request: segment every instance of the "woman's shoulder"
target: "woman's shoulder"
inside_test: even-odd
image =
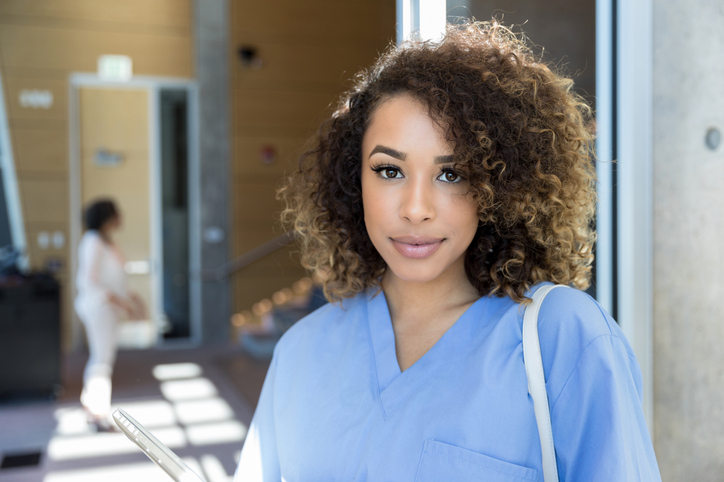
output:
[[[542,358],[549,388],[553,393],[558,392],[574,370],[584,368],[579,365],[594,363],[597,365],[585,368],[590,370],[609,369],[613,366],[622,367],[635,374],[639,371],[633,351],[617,323],[596,300],[586,293],[573,288],[558,288],[553,290],[546,296],[539,312],[538,327]]]
[[[98,231],[94,230],[88,230],[83,233],[80,243],[93,244],[97,243],[99,244],[103,244],[103,239],[101,235]]]
[[[87,230],[82,236],[79,243],[79,249],[97,249],[103,246],[104,242],[101,236],[97,231],[93,230]]]
[[[598,337],[605,336],[626,339],[617,324],[601,305],[587,293],[574,288],[560,287],[549,292],[545,298],[541,306],[538,319],[539,334],[551,334],[561,337],[572,338],[577,344],[586,345]]]

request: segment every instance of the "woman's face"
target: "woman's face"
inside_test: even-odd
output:
[[[468,183],[453,171],[453,145],[446,140],[442,131],[428,115],[426,107],[409,95],[402,94],[383,101],[374,112],[362,142],[362,173],[361,178],[365,225],[371,240],[389,268],[387,275],[414,282],[432,281],[444,274],[461,272],[464,277],[464,255],[474,236],[478,225],[477,204],[468,192]]]
[[[120,229],[122,225],[122,218],[120,212],[107,220],[101,228],[101,232],[102,231],[108,234],[114,231],[116,231]]]

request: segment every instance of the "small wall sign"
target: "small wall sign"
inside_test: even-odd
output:
[[[51,91],[47,90],[24,89],[19,92],[19,102],[22,108],[43,109],[48,109],[52,107],[53,103],[53,95]]]
[[[93,160],[95,165],[100,166],[109,166],[114,167],[120,165],[123,159],[122,154],[118,152],[114,152],[101,148],[95,151]]]

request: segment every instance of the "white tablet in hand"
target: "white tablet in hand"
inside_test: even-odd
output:
[[[182,460],[172,451],[162,443],[138,422],[122,409],[118,409],[113,413],[113,417],[116,423],[126,436],[136,444],[155,463],[177,482],[206,482],[190,469],[186,463]]]

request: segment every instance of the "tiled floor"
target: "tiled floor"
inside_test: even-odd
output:
[[[232,346],[202,349],[125,351],[119,354],[113,381],[113,405],[123,408],[148,428],[209,482],[226,482],[231,480],[267,367],[267,363],[254,361]],[[85,356],[70,356],[64,362],[64,392],[56,402],[26,400],[0,403],[0,458],[17,454],[41,452],[39,465],[0,469],[0,482],[59,482],[114,481],[133,482],[170,480],[166,474],[153,463],[121,433],[95,433],[88,428],[78,400]]]

